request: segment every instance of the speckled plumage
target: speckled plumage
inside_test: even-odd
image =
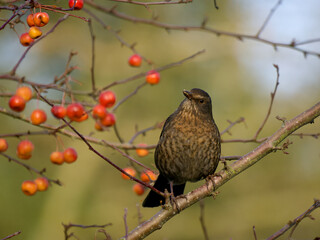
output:
[[[168,117],[165,123],[156,148],[154,157],[156,166],[159,170],[160,174],[154,186],[160,191],[166,190],[170,191],[170,182],[173,183],[173,190],[175,196],[183,194],[184,188],[187,181],[195,182],[200,180],[215,172],[219,162],[221,149],[220,136],[219,131],[212,117],[212,110],[211,97],[204,91],[196,88],[189,91],[183,92],[186,97],[181,103],[176,111]],[[164,199],[159,195],[151,191],[146,198],[143,204],[144,207],[152,207],[159,206]]]

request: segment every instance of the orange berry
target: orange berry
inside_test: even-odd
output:
[[[34,150],[34,146],[31,141],[27,140],[24,140],[20,142],[17,147],[17,154],[19,158],[24,159],[29,159],[32,155],[32,151]]]
[[[33,26],[32,28],[31,26],[28,33],[29,35],[32,39],[36,39],[39,38],[42,34],[42,30],[41,32],[40,28]]]
[[[30,118],[32,123],[32,124],[36,125],[40,125],[40,124],[45,122],[47,120],[47,116],[45,112],[44,111],[40,109],[37,109],[33,111]]]
[[[77,160],[77,153],[75,149],[73,148],[67,148],[63,153],[64,161],[68,163],[71,163]]]
[[[29,27],[35,26],[34,19],[34,15],[33,14],[29,14],[27,17],[27,23]]]
[[[18,88],[17,87],[15,95],[18,96],[22,97],[26,102],[29,101],[32,97],[32,91],[30,87],[27,86],[23,86]]]
[[[156,176],[152,171],[148,170],[146,171],[141,173],[140,178],[143,182],[150,182],[150,180],[155,181],[157,177]]]
[[[24,194],[29,196],[34,195],[37,191],[37,186],[35,182],[33,181],[27,180],[22,183],[21,188]]]
[[[99,122],[95,122],[95,126],[94,126],[97,131],[103,131],[103,127],[101,123]]]
[[[141,157],[147,156],[149,154],[149,150],[144,148],[137,148],[136,151],[137,155]],[[140,147],[143,147],[148,146],[146,144],[142,143],[137,145]]]
[[[34,22],[35,26],[40,27],[42,27],[46,25],[49,21],[49,15],[45,12],[38,12],[33,15],[34,17]]]
[[[8,144],[6,140],[2,138],[0,138],[0,152],[5,152],[8,148]]]
[[[144,186],[139,183],[137,183],[133,185],[133,190],[136,194],[140,196],[141,195],[143,194],[145,190]]]
[[[47,179],[43,177],[40,177],[34,180],[34,182],[35,182],[37,186],[37,190],[39,191],[43,191],[47,190],[47,189],[49,185],[49,183]]]
[[[129,167],[122,169],[127,173],[133,177],[137,176],[136,175],[136,173],[135,169],[132,168],[132,167]],[[122,178],[126,180],[128,180],[131,178],[128,176],[123,173],[121,173]]]
[[[54,152],[52,152],[50,156],[50,161],[55,164],[61,165],[64,161],[64,156],[62,152],[56,151]]]

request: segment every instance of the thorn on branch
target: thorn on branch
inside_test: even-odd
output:
[[[277,115],[276,118],[278,120],[282,121],[283,123],[284,124],[285,124],[287,120],[286,119],[285,117],[281,117]]]
[[[205,17],[202,22],[201,25],[201,26],[203,29],[206,25],[208,21],[208,17]]]

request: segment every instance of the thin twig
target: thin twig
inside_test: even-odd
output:
[[[91,50],[92,54],[91,63],[91,76],[92,90],[93,94],[96,90],[95,81],[94,67],[95,69],[95,38],[96,38],[93,32],[92,22],[90,18],[88,24],[89,26],[91,38]]]
[[[304,218],[308,217],[311,213],[312,212],[316,209],[320,207],[320,200],[315,200],[313,205],[309,208],[303,213],[299,216],[293,220],[291,221],[278,231],[266,239],[267,240],[272,240],[276,239],[282,235],[291,228],[298,225]]]
[[[205,214],[204,207],[204,201],[202,200],[199,201],[200,209],[200,216],[199,218],[202,229],[204,234],[205,240],[209,240],[209,238],[206,226],[205,227],[204,212]]]
[[[67,240],[71,237],[75,235],[72,233],[68,233],[68,232],[72,227],[83,228],[81,229],[92,228],[104,228],[108,226],[109,226],[113,225],[110,223],[102,225],[95,225],[97,224],[89,225],[85,225],[75,224],[71,223],[67,224],[62,223],[62,224],[64,228],[64,230],[65,240]]]
[[[22,231],[18,231],[14,233],[10,235],[8,235],[7,237],[0,239],[2,240],[6,240],[16,236],[20,234],[21,232]]]
[[[275,12],[282,2],[282,0],[279,0],[276,4],[270,11],[267,17],[261,27],[258,31],[256,35],[256,37],[259,37],[262,32],[265,28],[268,23]]]
[[[279,69],[278,65],[275,64],[273,65],[276,69],[277,75],[276,82],[274,90],[271,94],[271,99],[268,111],[266,116],[264,120],[259,128],[255,134],[253,138],[253,139],[257,139],[257,138],[259,134],[262,130],[266,123],[270,115],[274,100],[275,96],[279,83],[279,77],[280,77],[279,73]]]
[[[128,231],[127,216],[128,210],[126,207],[124,210],[124,217],[123,215],[125,230],[125,234],[124,238],[127,239]]]

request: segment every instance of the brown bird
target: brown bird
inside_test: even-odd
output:
[[[221,150],[221,143],[220,134],[212,115],[212,106],[210,96],[205,91],[195,88],[190,91],[182,91],[186,98],[182,101],[177,110],[167,118],[161,133],[159,141],[155,150],[154,158],[156,166],[160,173],[154,185],[155,188],[162,192],[166,189],[170,192],[172,187],[174,197],[182,195],[187,181],[195,182],[205,178],[214,173],[219,163]],[[156,207],[165,203],[165,199],[154,191],[150,191],[142,205],[144,207]]]

